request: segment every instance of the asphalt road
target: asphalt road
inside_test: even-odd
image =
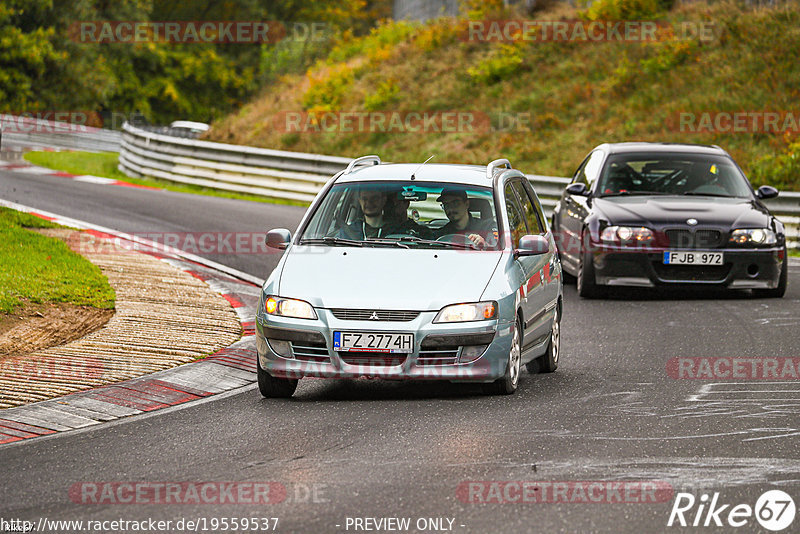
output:
[[[679,357],[797,358],[800,335],[800,269],[790,269],[789,291],[783,300],[758,300],[744,294],[624,292],[604,301],[580,300],[573,286],[566,286],[561,367],[552,375],[523,375],[518,393],[508,397],[485,397],[473,386],[433,383],[303,380],[292,400],[265,400],[252,388],[92,429],[0,447],[0,518],[80,520],[207,519],[254,517],[279,517],[276,532],[362,532],[355,519],[397,517],[411,520],[408,532],[666,532],[675,494],[654,503],[527,502],[473,503],[498,485],[469,486],[469,481],[507,481],[582,482],[653,481],[696,496],[719,494],[718,503],[754,505],[764,491],[781,488],[800,505],[800,381],[673,379],[667,371],[670,360]],[[279,225],[294,229],[303,209],[79,183],[66,179],[0,173],[0,198],[126,231],[259,231]],[[286,488],[286,499],[274,504],[83,504],[79,496],[85,482],[224,482],[228,481],[275,482]],[[264,277],[278,258],[258,255],[221,255],[210,259]],[[737,532],[764,531],[751,517]],[[588,501],[570,490],[567,500]],[[416,522],[443,517],[443,524]],[[685,517],[693,522],[697,505]],[[797,531],[800,518],[785,532]]]

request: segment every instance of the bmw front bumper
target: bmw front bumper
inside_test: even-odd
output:
[[[752,249],[734,248],[685,251],[698,253],[709,252],[723,252],[723,265],[715,266],[685,265],[664,265],[663,260],[664,252],[683,249],[649,248],[645,250],[632,250],[621,247],[598,246],[593,254],[593,264],[597,284],[611,286],[654,287],[671,287],[683,285],[705,285],[711,287],[722,287],[732,289],[772,289],[778,285],[784,251],[782,247]]]

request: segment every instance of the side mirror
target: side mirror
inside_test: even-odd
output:
[[[549,241],[545,235],[525,235],[520,238],[518,247],[514,251],[515,258],[523,256],[531,256],[544,254],[550,251]]]
[[[566,192],[572,195],[584,196],[588,196],[588,191],[585,183],[580,182],[579,182],[568,185],[566,188]]]
[[[291,241],[291,232],[286,229],[275,229],[269,231],[266,235],[265,242],[268,247],[282,250],[286,249]]]
[[[776,198],[779,194],[779,190],[771,186],[766,185],[759,187],[756,193],[757,198],[764,200],[765,199]]]

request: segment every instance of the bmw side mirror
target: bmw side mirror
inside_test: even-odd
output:
[[[756,193],[757,198],[764,200],[777,197],[779,194],[779,190],[771,186],[765,185],[759,187]]]
[[[291,232],[286,229],[272,229],[266,235],[265,242],[268,247],[282,250],[286,249],[291,241]]]
[[[584,196],[588,196],[588,190],[585,183],[580,182],[579,182],[568,185],[566,188],[566,192],[572,195]]]
[[[514,251],[515,258],[523,256],[531,256],[544,254],[549,252],[550,250],[549,240],[543,235],[525,235],[520,238],[518,247]]]

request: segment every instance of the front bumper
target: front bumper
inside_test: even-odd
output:
[[[318,320],[295,319],[258,314],[256,324],[258,362],[261,368],[273,376],[291,378],[315,377],[326,378],[348,378],[369,377],[391,379],[464,381],[469,382],[491,382],[505,374],[512,339],[511,325],[497,319],[467,323],[432,324],[437,312],[422,312],[412,321],[341,320],[335,317],[330,310],[317,308]],[[338,352],[333,349],[333,331],[401,332],[414,334],[414,352],[389,354]],[[461,363],[467,357],[465,347],[486,347],[476,360]],[[282,356],[274,348],[274,339],[290,343],[291,352]]]
[[[684,285],[701,285],[734,289],[771,289],[777,287],[784,253],[783,248],[744,249],[738,248],[695,250],[690,252],[723,252],[723,266],[669,265],[662,264],[664,251],[684,250],[671,248],[649,248],[645,250],[632,250],[619,247],[598,246],[593,253],[593,263],[597,285],[613,286],[652,287],[672,287]]]

